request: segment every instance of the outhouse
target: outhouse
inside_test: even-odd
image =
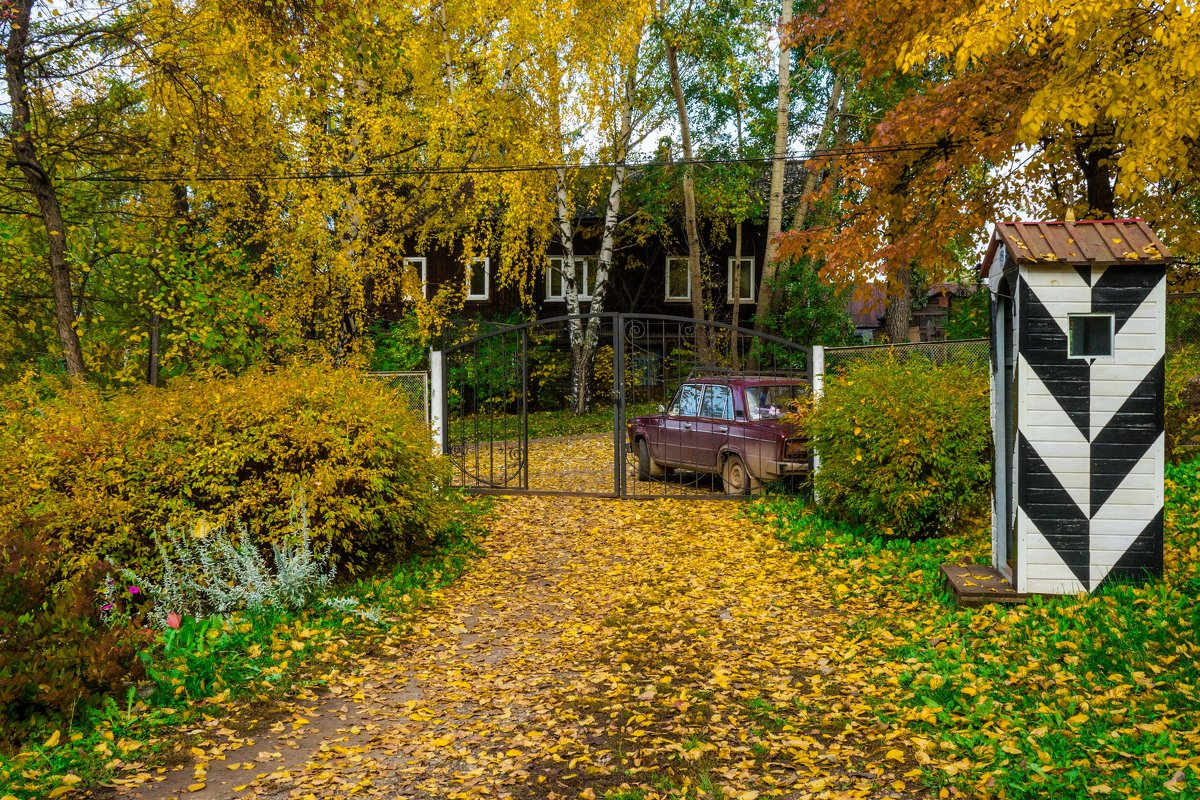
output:
[[[1017,594],[1058,594],[1094,591],[1110,580],[1138,580],[1161,575],[1163,559],[1163,416],[1167,249],[1142,219],[998,223],[981,267],[992,297],[992,425],[994,441],[993,565]]]

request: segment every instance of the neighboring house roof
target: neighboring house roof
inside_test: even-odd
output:
[[[1170,260],[1169,251],[1144,221],[1139,219],[1035,222],[1003,222],[997,224],[981,269],[981,275],[988,276],[1001,243],[1005,246],[1010,259],[1021,264],[1044,264],[1063,263],[1074,266],[1109,265],[1121,263],[1140,263],[1147,266],[1164,264]]]
[[[959,283],[949,282],[941,282],[930,285],[927,294],[927,298],[932,298],[940,296],[967,297],[975,293],[977,286]]]
[[[864,286],[855,288],[851,294],[847,309],[855,327],[859,329],[877,329],[886,313],[887,297],[886,286],[881,283],[869,283]]]

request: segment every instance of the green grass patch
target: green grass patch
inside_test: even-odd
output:
[[[981,797],[1200,797],[1200,667],[1200,460],[1167,469],[1166,579],[1140,586],[1117,585],[1097,594],[1033,600],[1026,606],[961,609],[942,587],[939,564],[965,559],[988,561],[989,534],[980,523],[962,534],[916,542],[894,541],[824,518],[803,503],[779,497],[764,498],[748,512],[769,523],[800,556],[820,566],[850,618],[850,629],[867,654],[868,676],[863,695],[881,720],[907,728],[904,738],[924,765],[926,783]]]
[[[606,433],[613,433],[614,413],[611,405],[598,405],[583,414],[578,415],[568,410],[538,411],[528,413],[529,439],[536,439]],[[514,439],[520,435],[521,421],[519,415],[511,414],[451,416],[446,430],[451,441],[480,441]],[[626,418],[656,413],[657,404],[653,403],[629,404],[626,410]]]
[[[328,673],[382,639],[403,634],[411,613],[432,603],[432,593],[454,581],[481,550],[482,518],[490,507],[485,498],[463,499],[460,517],[448,527],[432,549],[398,564],[389,572],[333,586],[325,604],[321,598],[297,613],[274,609],[184,622],[179,629],[159,632],[153,645],[139,652],[149,680],[120,697],[106,697],[99,705],[78,709],[69,719],[42,721],[30,728],[24,741],[0,755],[0,796],[11,794],[19,799],[44,797],[57,788],[73,784],[94,785],[145,770],[179,742],[183,729],[202,719],[226,714],[235,702],[268,702],[305,687],[319,687]]]

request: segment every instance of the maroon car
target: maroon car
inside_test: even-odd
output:
[[[760,487],[763,482],[808,474],[809,462],[806,441],[780,419],[810,394],[808,381],[792,378],[749,376],[724,376],[690,379],[681,386],[663,413],[629,419],[627,425],[630,452],[638,455],[638,480],[647,481],[675,469],[721,475],[726,494],[744,495]]]

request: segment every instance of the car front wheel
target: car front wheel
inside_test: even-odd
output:
[[[742,458],[737,455],[730,455],[725,462],[722,474],[723,490],[727,495],[743,496],[761,488],[761,482],[750,474]]]
[[[663,468],[651,457],[646,439],[638,439],[638,480],[643,482],[648,481],[653,477],[661,477],[664,473]]]

